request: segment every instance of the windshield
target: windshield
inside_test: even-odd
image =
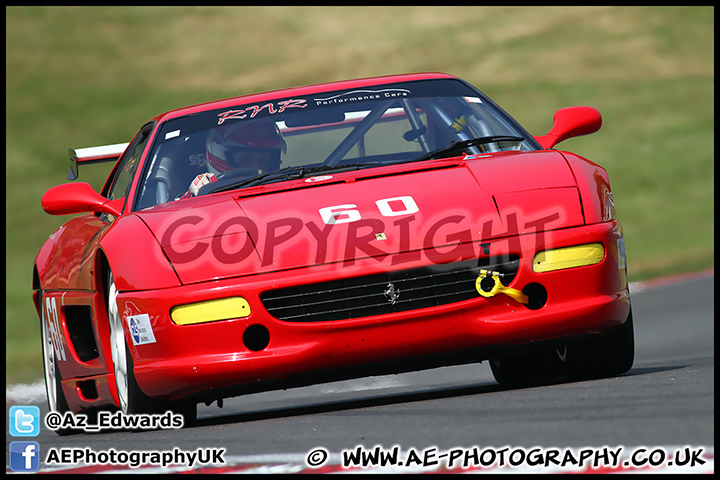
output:
[[[171,120],[163,124],[155,142],[139,193],[138,209],[199,195],[312,176],[334,171],[344,171],[461,155],[514,150],[536,150],[540,147],[517,123],[476,90],[457,80],[428,80],[322,93],[302,98],[289,98],[210,111]],[[206,174],[212,178],[190,193],[190,186],[197,177]]]

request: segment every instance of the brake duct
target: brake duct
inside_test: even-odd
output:
[[[509,296],[521,304],[527,304],[529,300],[527,295],[516,289],[504,286],[499,279],[504,276],[504,274],[496,271],[486,270],[482,269],[475,283],[476,287],[479,294],[484,297],[489,298],[501,293]]]

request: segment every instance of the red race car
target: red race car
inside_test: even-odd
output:
[[[114,167],[100,194],[81,181],[53,187],[42,196],[43,210],[52,215],[78,214],[53,233],[37,255],[33,275],[34,302],[41,320],[46,383],[51,410],[79,413],[117,407],[125,413],[180,411],[191,424],[198,404],[248,393],[358,377],[489,360],[497,382],[511,386],[562,377],[574,379],[619,375],[633,366],[634,338],[623,238],[605,169],[587,159],[552,149],[561,140],[598,131],[602,121],[597,109],[576,106],[557,111],[549,134],[533,137],[485,95],[466,82],[446,74],[413,74],[330,83],[249,95],[161,113],[142,127],[130,143],[72,150],[70,180],[77,178],[79,165],[112,160]]]

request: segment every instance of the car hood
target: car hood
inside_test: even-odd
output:
[[[563,156],[555,151],[513,152],[379,168],[314,177],[211,195],[160,206],[138,213],[153,232],[183,283],[188,283],[331,263],[348,264],[369,256],[381,260],[400,253],[432,250],[438,254],[454,245],[583,224],[582,208],[575,180]]]

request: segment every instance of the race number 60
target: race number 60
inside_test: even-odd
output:
[[[386,217],[390,217],[415,213],[420,210],[412,196],[400,196],[377,200],[375,203],[381,215]],[[355,204],[345,204],[341,205],[331,206],[318,209],[324,223],[332,225],[337,224],[354,222],[359,220],[363,217]]]
[[[46,297],[45,302],[46,316],[46,320],[48,324],[49,332],[51,340],[55,353],[55,357],[59,360],[65,361],[66,359],[61,332],[60,321],[57,309],[56,301],[54,297]]]

